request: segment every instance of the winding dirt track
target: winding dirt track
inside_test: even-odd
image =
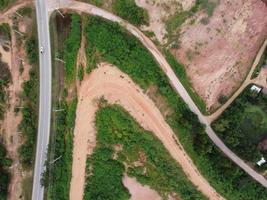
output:
[[[206,125],[206,132],[212,141],[224,154],[241,168],[258,182],[267,188],[267,180],[260,174],[253,169],[240,158],[226,146],[220,138],[215,133],[210,126],[210,122],[208,118],[202,114],[191,98],[182,84],[176,76],[172,69],[164,57],[161,53],[149,38],[144,35],[140,30],[126,21],[117,16],[116,16],[109,12],[89,4],[72,0],[62,0],[58,1],[52,0],[48,0],[48,5],[50,14],[57,8],[72,10],[102,17],[109,20],[119,23],[120,25],[124,27],[140,41],[151,53],[159,64],[161,68],[169,79],[170,83],[180,96],[187,104],[191,111],[193,111],[198,117],[201,122]]]
[[[83,82],[79,90],[79,99],[76,112],[76,118],[74,134],[74,144],[73,155],[72,176],[70,194],[70,200],[81,200],[83,196],[83,191],[85,179],[85,168],[87,155],[91,154],[95,145],[95,135],[96,133],[94,123],[95,117],[95,113],[97,110],[96,100],[102,96],[103,96],[111,103],[117,103],[124,107],[137,121],[142,127],[153,132],[157,138],[159,138],[172,157],[178,162],[188,177],[197,187],[200,191],[210,199],[215,200],[223,199],[209,184],[200,174],[178,140],[169,126],[165,121],[163,117],[152,101],[152,100],[147,97],[138,86],[134,84],[126,74],[124,74],[115,67],[102,63],[100,67],[92,72]]]

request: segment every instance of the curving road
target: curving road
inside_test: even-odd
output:
[[[91,15],[99,16],[112,21],[117,22],[126,28],[130,32],[139,39],[142,44],[148,49],[157,61],[162,69],[168,77],[172,85],[187,104],[191,111],[193,111],[198,117],[201,122],[206,125],[206,131],[209,137],[220,150],[241,168],[262,185],[267,188],[267,181],[263,176],[259,174],[248,165],[228,148],[224,144],[211,128],[209,121],[199,110],[167,62],[164,57],[151,40],[135,27],[124,20],[104,10],[89,4],[72,0],[62,0],[58,1],[50,0],[37,0],[36,6],[37,14],[39,45],[44,47],[44,54],[40,54],[40,94],[39,117],[38,137],[36,154],[36,158],[34,174],[34,178],[32,198],[34,200],[39,200],[43,199],[44,188],[40,184],[41,174],[44,170],[44,164],[46,157],[46,152],[49,140],[49,136],[51,107],[51,58],[49,29],[48,20],[49,22],[48,12],[51,13],[57,8],[63,8],[87,13]]]
[[[109,12],[97,7],[90,4],[85,3],[72,0],[60,0],[60,3],[50,0],[49,4],[50,8],[49,12],[52,12],[55,8],[68,9],[102,17],[104,18],[118,23],[127,29],[131,33],[140,40],[140,41],[151,53],[159,64],[161,68],[165,73],[169,79],[172,85],[176,91],[182,98],[187,104],[191,111],[193,111],[198,117],[201,122],[206,125],[206,132],[215,145],[228,157],[234,162],[248,174],[258,182],[267,188],[267,180],[260,174],[254,170],[227,147],[211,128],[208,118],[202,114],[189,95],[186,90],[183,86],[162,54],[157,48],[151,40],[147,37],[137,28],[126,21],[115,15]]]
[[[49,26],[49,21],[47,9],[47,0],[36,0],[36,13],[37,17],[39,50],[42,45],[43,47],[43,54],[39,53],[40,76],[39,105],[39,113],[38,132],[36,153],[34,173],[33,187],[32,192],[32,200],[42,200],[44,193],[44,187],[42,187],[40,180],[45,169],[44,165],[46,158],[47,149],[49,141],[50,131],[51,102],[51,78],[52,76],[50,43]]]

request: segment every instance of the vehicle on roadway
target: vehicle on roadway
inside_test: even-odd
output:
[[[41,45],[40,50],[41,55],[43,52],[43,47]]]

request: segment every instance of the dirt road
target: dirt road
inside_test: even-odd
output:
[[[89,77],[82,82],[79,92],[79,99],[76,114],[76,119],[74,133],[74,144],[73,155],[72,176],[70,194],[70,200],[82,200],[85,177],[85,168],[87,155],[92,153],[95,142],[95,136],[96,132],[94,127],[95,113],[97,110],[96,100],[102,96],[103,96],[111,103],[117,103],[123,106],[137,121],[142,127],[153,132],[157,138],[159,138],[172,157],[178,162],[188,177],[204,195],[214,200],[219,199],[223,199],[209,184],[200,174],[178,140],[169,126],[165,121],[163,117],[152,101],[146,96],[138,86],[134,84],[126,74],[124,74],[115,67],[112,67],[107,64],[102,64],[102,66],[92,72]]]
[[[226,146],[220,138],[216,134],[211,128],[208,120],[200,111],[189,95],[185,88],[176,76],[174,72],[166,60],[163,55],[157,48],[153,42],[147,37],[137,28],[126,21],[115,15],[109,12],[89,4],[72,0],[63,0],[57,1],[49,0],[48,4],[50,14],[57,8],[59,8],[81,12],[102,17],[104,18],[118,23],[122,26],[138,39],[147,49],[153,56],[163,71],[169,79],[170,83],[174,89],[186,103],[191,111],[195,113],[198,117],[201,123],[206,124],[206,132],[209,137],[216,146],[230,159],[237,165],[258,182],[267,188],[267,180],[260,174],[255,171]]]

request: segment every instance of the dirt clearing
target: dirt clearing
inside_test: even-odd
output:
[[[173,133],[171,129],[165,121],[160,112],[155,106],[153,102],[145,95],[139,87],[134,84],[128,76],[110,65],[103,63],[95,70],[82,82],[78,95],[78,103],[76,113],[76,117],[74,133],[74,144],[73,155],[72,176],[70,194],[70,200],[81,200],[83,196],[83,192],[85,179],[85,168],[87,156],[91,154],[95,145],[95,126],[94,128],[95,113],[98,108],[96,102],[96,100],[103,96],[111,103],[117,103],[123,106],[137,121],[142,127],[153,132],[156,136],[160,140],[171,155],[181,166],[188,177],[198,188],[205,195],[212,199],[222,199],[203,177],[202,177],[193,164],[191,160],[187,155]]]
[[[237,1],[221,0],[219,5],[214,10],[213,16],[209,17],[203,12],[198,13],[194,24],[186,24],[182,27],[180,41],[180,48],[171,50],[178,60],[186,66],[186,70],[195,90],[205,101],[208,109],[211,110],[219,106],[218,99],[221,96],[228,96],[239,87],[248,72],[259,49],[267,35],[267,6],[260,0],[247,0]]]
[[[149,25],[147,26],[142,26],[141,29],[145,31],[152,31],[155,35],[157,39],[161,44],[165,44],[167,42],[167,38],[164,37],[167,33],[165,25],[165,21],[172,15],[176,13],[177,11],[186,10],[190,10],[190,8],[194,5],[195,1],[196,0],[164,0],[166,1],[158,0],[135,0],[136,4],[140,7],[144,8],[148,12],[149,18]]]
[[[160,200],[162,199],[157,192],[151,189],[150,187],[141,185],[135,178],[131,178],[126,175],[123,178],[123,182],[124,186],[128,189],[131,195],[131,196],[130,200]]]

